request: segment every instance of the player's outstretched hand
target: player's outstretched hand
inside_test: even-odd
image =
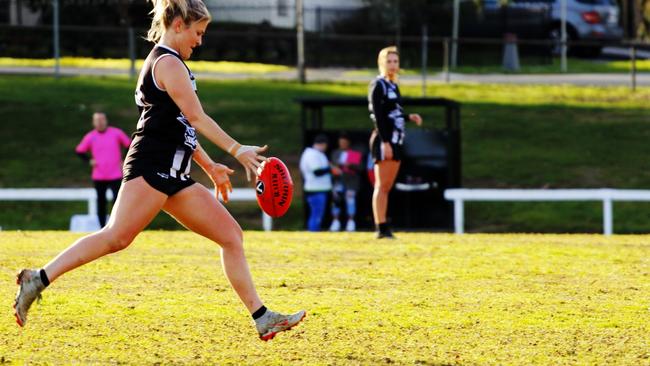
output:
[[[421,126],[423,121],[421,116],[418,114],[410,114],[409,117],[410,120],[416,123],[417,126]]]
[[[213,182],[215,186],[215,196],[218,201],[220,193],[222,197],[225,204],[229,199],[229,195],[232,191],[232,185],[229,176],[233,174],[234,170],[230,169],[225,165],[217,163],[212,163],[206,171]]]
[[[256,177],[258,168],[262,162],[267,160],[267,158],[259,154],[266,152],[268,149],[268,145],[262,146],[264,147],[246,145],[242,145],[242,146],[238,148],[234,155],[237,160],[243,165],[246,171],[247,180],[251,182],[251,174]]]

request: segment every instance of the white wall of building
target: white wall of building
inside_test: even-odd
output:
[[[9,18],[10,25],[14,25],[33,26],[37,25],[40,18],[40,12],[34,12],[25,5],[20,5],[15,1],[11,1],[9,11]]]
[[[261,23],[265,21],[276,27],[292,28],[295,24],[295,0],[206,0],[215,21],[227,21],[256,24]],[[319,25],[323,27],[340,16],[344,16],[346,11],[338,12],[334,10],[357,9],[363,6],[363,0],[304,0],[305,14],[305,29],[309,31],[316,31]],[[320,20],[317,11],[320,7]]]

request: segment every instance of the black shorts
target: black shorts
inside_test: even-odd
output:
[[[125,167],[124,172],[123,183],[141,176],[151,187],[169,196],[171,196],[188,187],[195,183],[194,179],[188,178],[182,181],[181,179],[172,177],[168,174],[157,172],[153,170],[144,172],[139,171]]]
[[[385,160],[383,150],[382,143],[383,141],[375,129],[372,134],[370,140],[370,149],[372,157],[375,163]],[[398,144],[390,143],[393,151],[393,161],[401,161],[403,154],[403,145]]]

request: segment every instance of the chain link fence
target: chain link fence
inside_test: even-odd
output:
[[[552,20],[550,8],[530,8],[500,7],[495,10],[485,6],[481,1],[462,1],[460,11],[460,38],[452,39],[453,0],[416,2],[420,7],[406,1],[359,0],[320,2],[324,6],[315,6],[309,1],[304,10],[306,66],[313,68],[375,68],[377,50],[396,43],[401,51],[402,68],[416,70],[449,70],[450,66],[465,67],[499,66],[503,63],[504,49],[513,38],[504,39],[504,34],[515,34],[520,65],[551,66],[562,41],[548,37]],[[234,1],[206,1],[214,18],[204,38],[204,44],[192,54],[194,60],[251,62],[295,66],[297,61],[296,12],[293,0],[273,0],[267,5],[245,5],[256,2]],[[149,23],[150,2],[119,0],[58,0],[60,17],[59,38],[59,56],[64,57],[116,58],[143,59],[152,46],[144,39]],[[52,58],[54,54],[53,29],[53,0],[0,0],[0,57],[37,59]],[[569,38],[566,44],[577,54],[577,50],[598,50],[607,45],[632,47],[618,39],[587,41]],[[636,42],[633,47],[644,47]]]

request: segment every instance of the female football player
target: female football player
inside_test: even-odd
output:
[[[422,123],[422,117],[417,114],[405,115],[401,105],[401,95],[397,84],[399,69],[399,54],[396,47],[387,47],[380,51],[378,57],[378,66],[380,75],[370,83],[368,95],[370,117],[374,123],[375,127],[371,134],[370,143],[371,152],[375,163],[375,180],[372,204],[377,238],[394,238],[392,232],[387,223],[386,216],[388,204],[388,195],[393,185],[399,169],[402,155],[405,132],[405,119],[415,122],[419,127]]]
[[[241,227],[210,191],[190,178],[190,163],[193,159],[211,178],[215,185],[217,196],[221,193],[226,203],[232,187],[228,176],[234,172],[224,165],[213,162],[196,140],[196,130],[214,144],[233,155],[243,165],[249,180],[264,159],[261,155],[268,147],[241,145],[221,129],[219,125],[204,112],[196,92],[195,77],[184,62],[201,43],[211,17],[202,0],[153,0],[154,7],[152,24],[147,39],[156,43],[143,65],[135,91],[135,100],[140,112],[137,128],[124,163],[124,179],[108,224],[104,229],[79,239],[41,269],[23,269],[17,276],[19,288],[14,305],[17,322],[22,326],[26,323],[29,307],[47,286],[65,273],[106,255],[126,248],[162,209],[187,228],[219,244],[224,272],[233,288],[252,316],[261,340],[270,340],[277,333],[292,328],[306,316],[304,310],[288,316],[266,309],[256,291],[244,253]]]

